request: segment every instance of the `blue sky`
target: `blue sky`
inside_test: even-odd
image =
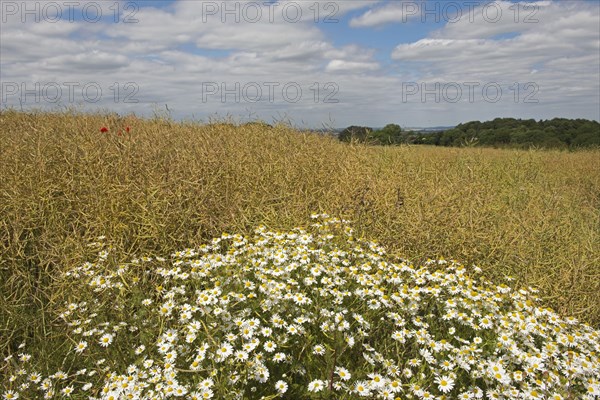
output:
[[[301,127],[343,127],[354,124],[379,126],[394,122],[406,127],[452,125],[472,120],[487,120],[499,117],[547,119],[557,117],[600,119],[600,2],[596,1],[383,1],[290,1],[227,1],[103,1],[81,0],[76,8],[69,9],[69,1],[39,1],[21,1],[1,2],[0,49],[1,107],[56,109],[70,107],[91,111],[104,110],[145,115],[168,111],[177,119],[232,118],[240,122],[258,118],[269,122],[285,119]]]

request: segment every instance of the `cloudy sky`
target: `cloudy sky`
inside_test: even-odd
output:
[[[447,126],[473,120],[487,120],[499,117],[547,119],[556,117],[600,119],[600,2],[571,0],[527,2],[505,1],[315,1],[261,1],[139,0],[17,1],[1,0],[0,53],[1,107],[57,109],[71,107],[87,110],[109,110],[146,116],[168,112],[173,118],[203,120],[230,117],[238,121],[260,119],[270,122],[284,119],[302,127],[343,127],[355,124],[377,127],[394,122],[406,127]]]

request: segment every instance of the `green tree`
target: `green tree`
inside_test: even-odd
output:
[[[372,128],[360,126],[350,126],[342,131],[337,138],[341,141],[348,142],[366,142],[370,135],[372,134],[373,130]]]
[[[378,144],[385,145],[405,143],[406,141],[406,136],[404,135],[400,126],[396,124],[389,124],[380,130],[374,132],[373,137]]]

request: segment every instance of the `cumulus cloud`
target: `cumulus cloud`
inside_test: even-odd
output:
[[[338,126],[361,124],[377,126],[394,121],[406,125],[437,125],[504,115],[548,117],[566,110],[575,116],[597,117],[590,104],[598,104],[599,61],[598,6],[573,2],[536,2],[538,23],[530,24],[509,22],[489,23],[474,10],[474,17],[448,24],[411,43],[400,44],[390,53],[382,54],[375,40],[367,46],[355,36],[339,39],[329,33],[333,30],[349,33],[417,17],[399,2],[339,1],[331,9],[333,2],[280,2],[271,19],[267,6],[262,8],[263,18],[253,23],[242,19],[237,24],[233,15],[207,14],[203,4],[223,2],[177,1],[166,7],[158,7],[147,1],[134,13],[138,23],[113,23],[111,10],[105,7],[106,18],[94,23],[82,20],[38,23],[10,19],[2,25],[1,58],[1,82],[25,84],[29,90],[35,82],[78,82],[77,103],[89,108],[102,107],[124,112],[132,110],[148,114],[155,105],[162,108],[167,104],[176,117],[255,114],[266,119],[284,112],[313,126],[332,118]],[[473,80],[501,82],[505,86],[526,80],[538,82],[540,104],[470,102],[466,98],[456,103],[428,101],[422,102],[419,94],[406,97],[402,85],[408,82],[460,82]],[[84,101],[80,88],[93,83],[103,89],[103,97],[97,102]],[[300,5],[303,18],[293,23],[280,11],[286,3]],[[20,105],[17,96],[7,96],[4,90],[2,105]],[[339,23],[329,25],[322,20],[333,11]],[[509,17],[511,2],[498,2]],[[262,91],[262,98],[253,101],[257,90]],[[302,92],[298,100],[294,96],[299,86]],[[315,9],[319,10],[319,21],[314,21]],[[252,2],[240,2],[240,7]]]
[[[148,110],[149,106],[167,104],[181,116],[219,112],[225,114],[248,114],[248,110],[266,111],[271,116],[278,110],[292,111],[298,115],[310,113],[309,121],[328,120],[333,107],[339,104],[340,86],[346,85],[344,93],[350,99],[354,90],[362,90],[351,78],[338,79],[341,71],[347,75],[375,69],[377,64],[372,58],[373,52],[355,45],[335,46],[321,30],[325,17],[340,18],[350,11],[370,6],[373,2],[341,2],[332,7],[333,2],[288,2],[301,7],[302,19],[291,22],[292,8],[287,16],[281,11],[287,2],[282,2],[277,8],[261,7],[262,18],[250,22],[251,14],[229,15],[210,7],[223,2],[178,1],[166,8],[142,7],[135,12],[136,23],[114,23],[108,17],[94,23],[80,19],[48,23],[22,22],[18,19],[12,19],[2,26],[2,79],[30,91],[36,84],[57,83],[66,91],[66,84],[77,83],[74,93],[82,107],[103,107],[121,110]],[[86,85],[102,88],[103,96],[98,102],[88,102],[80,89]],[[20,105],[16,96],[8,96],[3,103]],[[241,10],[248,3],[252,7],[263,2],[237,2]],[[34,106],[44,106],[44,98],[37,95]],[[257,87],[263,96],[255,102]],[[112,10],[103,7],[104,14],[111,16]],[[324,103],[326,98],[335,99],[338,103]],[[295,98],[298,88],[302,91],[300,98]],[[125,102],[134,99],[139,103]]]
[[[400,0],[388,3],[380,7],[368,10],[361,15],[350,20],[350,26],[355,27],[373,27],[393,23],[404,23],[411,19],[413,19],[420,15],[421,6],[421,2]]]
[[[358,72],[372,71],[376,70],[380,67],[377,63],[361,62],[340,60],[336,59],[329,62],[326,68],[326,71],[333,72],[343,71]]]
[[[514,84],[534,83],[539,90],[536,96],[541,104],[552,104],[568,98],[571,104],[564,107],[581,107],[584,103],[588,118],[598,118],[598,112],[594,112],[591,105],[599,103],[600,81],[600,40],[598,36],[600,16],[598,6],[582,2],[548,2],[528,3],[526,9],[521,3],[521,21],[515,22],[510,8],[515,4],[508,2],[497,2],[509,22],[490,23],[482,17],[481,8],[475,10],[473,19],[464,18],[453,24],[447,24],[441,29],[431,33],[430,37],[413,42],[397,45],[391,56],[402,65],[418,63],[422,82],[439,83],[474,81],[483,85],[496,82],[511,94],[505,97],[512,100],[511,90],[516,91]],[[523,19],[528,14],[534,15],[537,22],[523,23]],[[511,37],[495,37],[500,34],[509,32],[516,34]],[[577,105],[572,104],[573,93],[577,93]]]

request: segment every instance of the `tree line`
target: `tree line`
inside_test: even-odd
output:
[[[478,146],[524,148],[538,147],[545,148],[576,148],[600,146],[600,123],[594,120],[557,118],[537,121],[533,119],[526,120],[511,118],[498,118],[487,122],[473,121],[462,124],[448,130],[429,132],[403,130],[398,124],[389,124],[380,130],[361,126],[351,126],[339,133],[338,139],[345,142],[357,142],[378,145],[419,144],[442,146]]]

